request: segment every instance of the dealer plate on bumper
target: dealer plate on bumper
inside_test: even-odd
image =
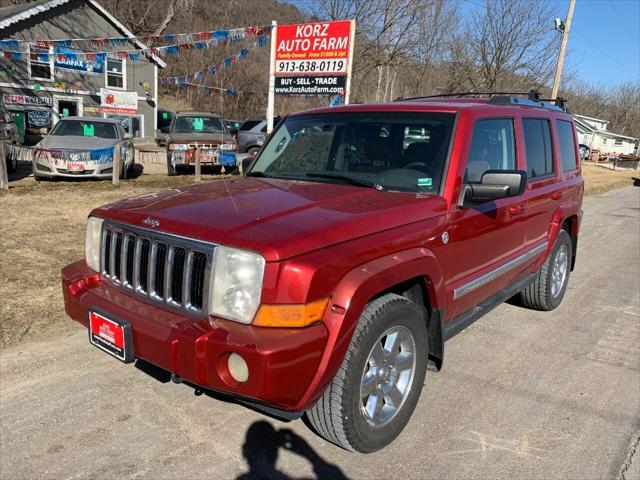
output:
[[[89,338],[91,343],[105,352],[126,363],[133,362],[134,358],[132,335],[131,327],[130,323],[109,317],[94,311],[89,311]]]

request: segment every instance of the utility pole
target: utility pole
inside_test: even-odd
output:
[[[562,37],[562,41],[557,63],[551,99],[556,99],[560,84],[563,67],[564,58],[573,14],[575,4],[575,0],[570,0],[569,8],[567,18],[565,22],[560,22],[556,21],[556,28],[561,29],[563,33]]]

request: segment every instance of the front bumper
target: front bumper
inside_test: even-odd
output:
[[[62,271],[62,285],[66,312],[73,319],[87,327],[89,309],[96,309],[130,323],[133,334],[133,348],[135,356],[175,374],[196,385],[253,401],[281,410],[293,411],[305,393],[317,371],[327,340],[327,330],[322,322],[302,329],[290,329],[255,327],[213,317],[195,318],[163,306],[150,303],[115,287],[106,279],[77,289],[78,282],[91,277],[98,278],[96,273],[87,267],[83,260],[65,267]],[[225,372],[227,355],[233,352],[242,356],[249,367],[249,379],[243,383],[233,382]]]
[[[38,161],[34,163],[35,173],[40,176],[51,177],[80,178],[111,178],[113,170],[112,163],[104,164],[91,169],[78,172],[68,172],[65,168],[57,167],[50,163],[45,161]]]

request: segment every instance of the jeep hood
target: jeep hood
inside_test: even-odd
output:
[[[260,252],[267,261],[276,261],[388,229],[430,218],[446,212],[446,201],[439,196],[419,197],[413,194],[387,192],[348,185],[299,181],[240,177],[139,195],[93,210],[92,215],[148,229],[151,219],[160,222],[154,230]]]

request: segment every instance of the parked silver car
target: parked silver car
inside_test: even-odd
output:
[[[49,177],[62,177],[111,178],[113,170],[113,159],[116,149],[120,149],[122,165],[120,174],[121,178],[127,178],[132,171],[134,160],[134,148],[131,142],[131,135],[126,133],[123,128],[117,120],[91,117],[65,117],[54,126],[50,134],[37,144],[34,156],[33,167],[34,178],[39,179]]]
[[[238,150],[239,153],[246,153],[257,154],[263,144],[267,134],[267,121],[263,118],[251,118],[244,121],[240,127],[237,134]],[[274,128],[279,122],[281,117],[274,117]]]

